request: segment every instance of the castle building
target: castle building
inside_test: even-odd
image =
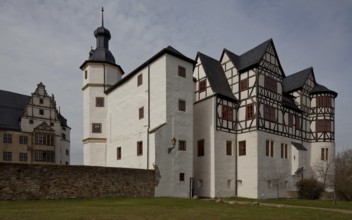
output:
[[[317,83],[312,67],[288,76],[283,71],[272,38],[239,56],[225,48],[218,60],[199,52],[194,60],[189,58],[170,46],[163,49],[123,78],[124,72],[116,62],[109,48],[110,32],[104,26],[102,21],[102,26],[97,28],[94,34],[97,42],[96,49],[90,51],[89,57],[80,67],[83,75],[84,161],[84,165],[151,169],[155,169],[160,179],[155,191],[156,196],[188,197],[194,195],[205,197],[224,197],[237,196],[255,198],[267,198],[276,197],[279,191],[281,197],[285,197],[288,191],[296,191],[295,184],[303,175],[307,177],[313,175],[313,167],[316,162],[332,160],[335,152],[334,134],[335,130],[334,114],[335,100],[337,93]]]
[[[70,128],[67,124],[67,120],[62,116],[56,107],[56,103],[54,95],[50,96],[47,93],[44,85],[39,83],[34,93],[29,96],[7,91],[0,90],[0,162],[9,163],[44,164],[61,164],[68,165],[70,160]]]

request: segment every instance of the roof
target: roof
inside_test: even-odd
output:
[[[125,77],[123,78],[107,90],[104,92],[107,94],[111,92],[121,85],[128,81],[131,78],[141,70],[146,67],[151,63],[153,62],[162,56],[166,54],[169,54],[179,58],[190,63],[195,64],[195,62],[194,60],[187,57],[174,48],[170,46],[168,46],[160,51],[134,70]]]
[[[298,150],[303,151],[307,151],[307,150],[301,143],[291,142],[292,145]]]
[[[273,42],[271,38],[252,49],[239,56],[230,51],[226,49],[224,49],[223,53],[226,53],[229,57],[229,58],[233,63],[238,71],[242,72],[249,68],[259,64],[265,53],[270,44],[274,45],[273,44]]]
[[[29,96],[19,94],[7,91],[0,90],[0,129],[16,130],[20,131],[21,130],[19,120],[22,116],[25,108],[29,101],[31,97]]]
[[[302,112],[302,110],[298,108],[293,99],[294,98],[289,95],[285,93],[284,93],[282,97],[282,105],[296,111],[301,112]]]
[[[210,85],[214,92],[215,93],[220,95],[224,97],[237,102],[237,100],[233,94],[232,92],[225,74],[220,62],[210,57],[199,52],[198,52],[197,56],[200,60],[201,62],[208,79]]]
[[[333,94],[336,98],[337,97],[337,93],[336,92],[329,89],[324,86],[317,83],[316,84],[315,86],[310,93],[311,94],[327,93]]]
[[[313,68],[311,67],[306,69],[305,69],[294,74],[290,75],[283,79],[283,91],[286,92],[291,92],[297,90],[302,89],[306,82],[310,74],[313,74],[313,78],[314,77],[313,70]]]

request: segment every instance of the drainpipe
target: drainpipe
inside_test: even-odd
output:
[[[150,128],[150,65],[148,62],[148,119],[147,136],[147,170],[149,170],[149,145],[150,145],[149,141],[149,137],[150,133],[149,134]]]
[[[238,133],[237,132],[238,116],[238,111],[240,106],[239,102],[236,106],[236,111],[235,132],[236,132],[235,135],[234,154],[235,152],[235,179],[234,183],[235,189],[235,197],[239,196],[238,195],[238,159],[237,142],[238,136],[237,138]]]

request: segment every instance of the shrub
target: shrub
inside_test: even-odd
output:
[[[298,194],[299,198],[304,199],[309,199],[313,200],[315,199],[319,199],[321,195],[324,190],[322,184],[320,183],[315,179],[311,178],[312,179],[303,179],[296,183],[296,187],[298,188]]]
[[[337,155],[335,163],[336,163],[335,182],[336,189],[336,193],[339,199],[343,200],[352,201],[352,149],[348,149],[341,152]]]

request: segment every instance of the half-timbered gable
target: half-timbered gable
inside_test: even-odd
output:
[[[196,57],[197,63],[194,73],[194,77],[196,78],[197,89],[195,93],[196,95],[196,102],[201,100],[207,98],[214,96],[216,97],[216,126],[217,130],[235,133],[236,109],[237,100],[234,96],[230,88],[224,72],[220,62],[208,56],[198,52],[197,59]],[[208,85],[205,90],[202,90],[202,82],[204,82]],[[204,96],[201,94],[204,93]]]

